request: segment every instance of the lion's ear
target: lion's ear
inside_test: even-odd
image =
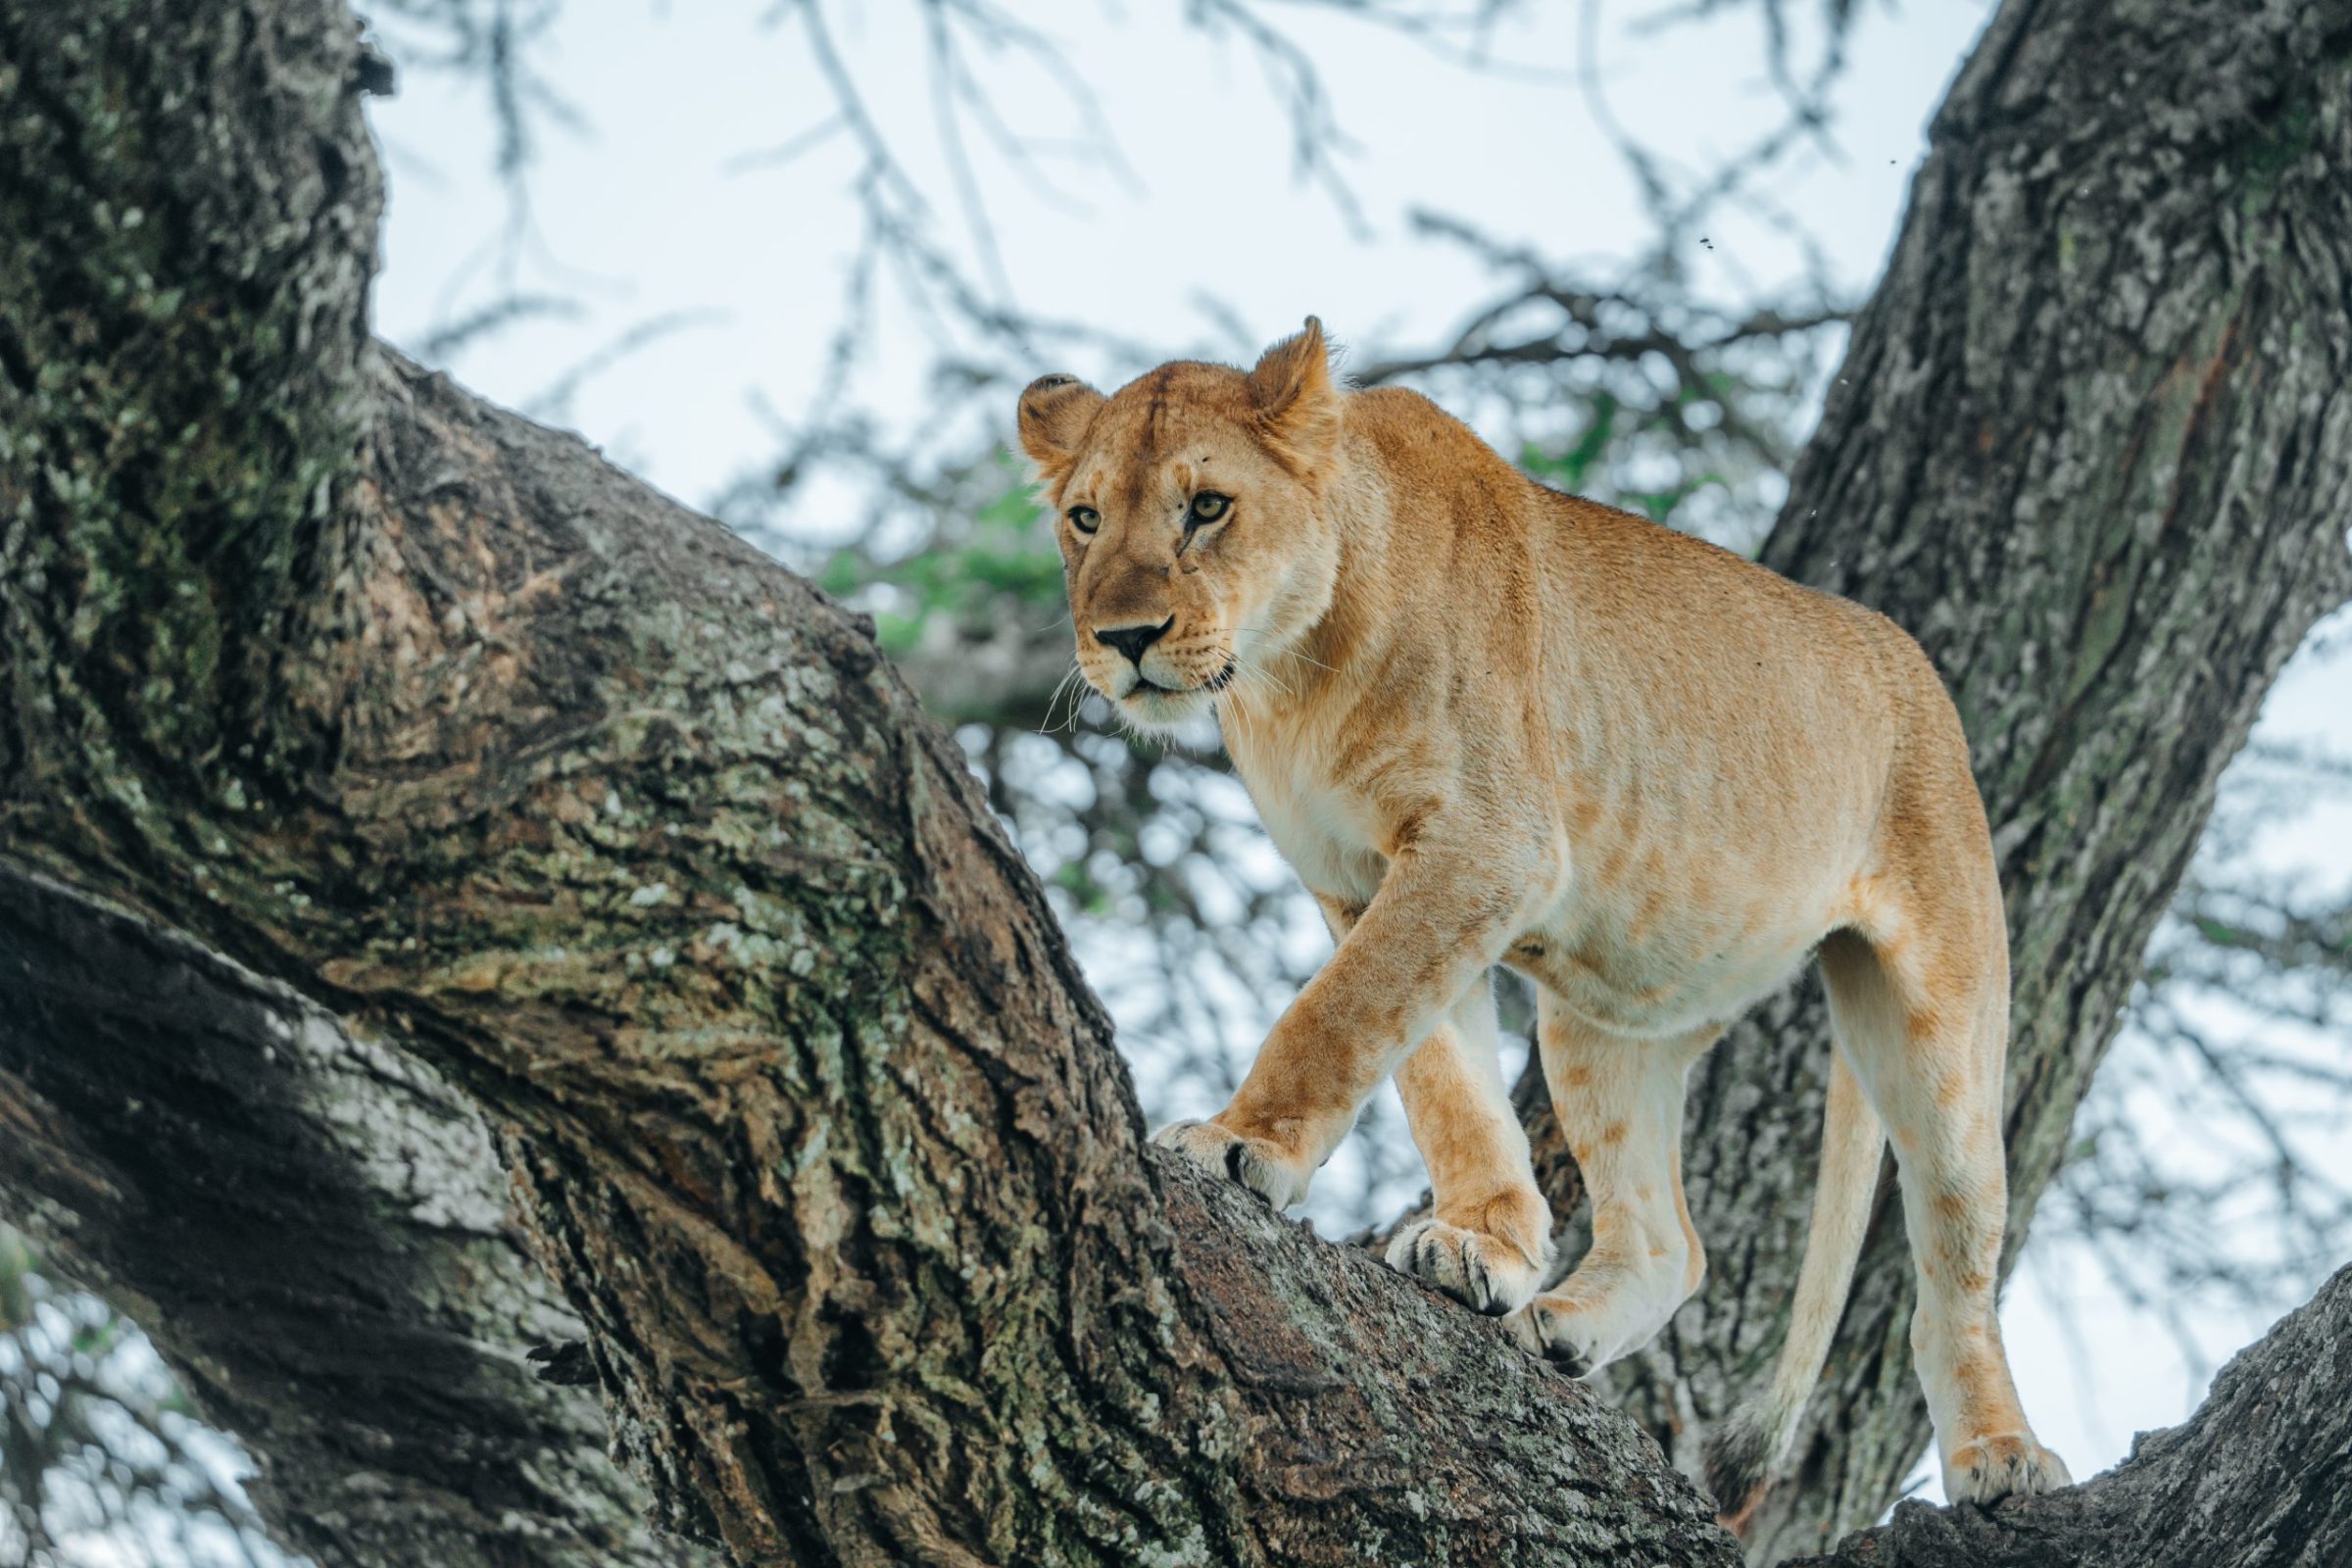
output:
[[[1023,449],[1048,482],[1059,478],[1071,466],[1089,423],[1106,398],[1091,386],[1068,374],[1050,374],[1033,381],[1020,396],[1018,412],[1018,434]]]
[[[1328,349],[1319,318],[1309,316],[1300,332],[1270,347],[1250,373],[1249,382],[1261,424],[1279,451],[1297,460],[1298,466],[1310,469],[1328,460],[1339,431],[1341,416],[1340,397],[1331,377]]]

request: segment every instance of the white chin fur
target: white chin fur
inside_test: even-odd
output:
[[[1116,707],[1123,717],[1138,729],[1154,733],[1169,733],[1181,729],[1209,711],[1213,700],[1208,692],[1196,690],[1176,693],[1134,691],[1116,701]]]

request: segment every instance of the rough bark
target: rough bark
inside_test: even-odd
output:
[[[133,1299],[220,1416],[256,1443],[288,1534],[331,1562],[490,1561],[605,1563],[685,1555],[619,1521],[633,1494],[593,1453],[588,1412],[516,1363],[540,1336],[563,1336],[556,1365],[602,1388],[612,1440],[666,1523],[746,1562],[1731,1562],[1733,1545],[1635,1426],[1459,1309],[1150,1155],[1104,1020],[969,778],[858,622],[776,565],[592,457],[372,348],[363,326],[377,188],[357,107],[368,67],[328,0],[0,2],[0,896],[2,1195],[101,1284]],[[2239,271],[2177,274],[2157,317],[2030,363],[2090,388],[2054,406],[1966,375],[1925,249],[1906,239],[1894,298],[1929,314],[1867,318],[1855,346],[1874,398],[1834,400],[1828,429],[1863,432],[1797,479],[1856,512],[1851,534],[1784,529],[1781,564],[1820,576],[1831,549],[1884,561],[1889,584],[1956,582],[1914,625],[1944,656],[2016,635],[1958,684],[2003,796],[2011,869],[2066,868],[2020,915],[2021,1009],[2085,1072],[2163,892],[2269,673],[2345,572],[2334,534],[2352,460],[2341,393],[2342,225],[2306,166],[2343,151],[2343,31],[2274,8],[2239,25],[2260,81],[2300,81],[2312,114],[2228,94],[2230,136],[2307,140],[2266,164],[2269,195],[2197,232],[2252,235]],[[1758,1258],[1803,1219],[1801,1097],[1819,1057],[1790,1032],[1720,1059],[1780,1063],[1782,1096],[1718,1084],[1699,1144],[1752,1118]],[[1898,1342],[1837,1385],[1855,1441],[1829,1507],[1850,1506],[1917,1432]],[[1770,1268],[1739,1264],[1740,1322],[1712,1366],[1769,1347]],[[1974,458],[1949,412],[1975,400],[2035,460]],[[2102,319],[2063,293],[2000,305],[1996,324]],[[1882,1250],[1853,1323],[1896,1323],[1900,1281]],[[2048,699],[2085,619],[2105,629],[2057,724]],[[2185,114],[2181,159],[2214,158],[2212,120]],[[2169,376],[2189,376],[2186,409],[2141,420]],[[1982,507],[1937,513],[1957,462]],[[2018,5],[2075,27],[2109,7]],[[2128,696],[2154,674],[2181,723]],[[560,1305],[520,1266],[517,1235],[556,1283]],[[1968,144],[2025,145],[2028,115]],[[2167,483],[2150,514],[2125,475]]]
[[[646,1495],[606,1457],[606,1423],[591,1391],[543,1382],[526,1359],[536,1348],[576,1344],[586,1332],[521,1244],[488,1128],[469,1100],[414,1055],[358,1032],[290,990],[75,893],[0,865],[0,1192],[98,1291],[147,1325],[203,1408],[265,1459],[257,1499],[290,1545],[325,1563],[689,1564],[705,1558],[643,1524]]]
[[[2221,1371],[2204,1405],[2180,1427],[2140,1436],[2127,1461],[2087,1485],[2016,1507],[1937,1509],[1915,1501],[1898,1505],[1888,1526],[1852,1537],[1808,1568],[2328,1568],[2352,1560],[2352,1269],[2347,1269]]]

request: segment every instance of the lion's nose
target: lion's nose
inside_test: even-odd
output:
[[[1097,626],[1092,633],[1098,642],[1116,651],[1138,665],[1147,649],[1173,626],[1172,616],[1158,624],[1110,628]]]

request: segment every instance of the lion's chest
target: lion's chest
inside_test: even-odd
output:
[[[1270,840],[1311,893],[1359,905],[1370,902],[1387,870],[1387,858],[1376,848],[1377,820],[1371,806],[1335,785],[1314,763],[1320,752],[1300,737],[1260,736],[1248,739],[1229,737],[1229,750]]]

